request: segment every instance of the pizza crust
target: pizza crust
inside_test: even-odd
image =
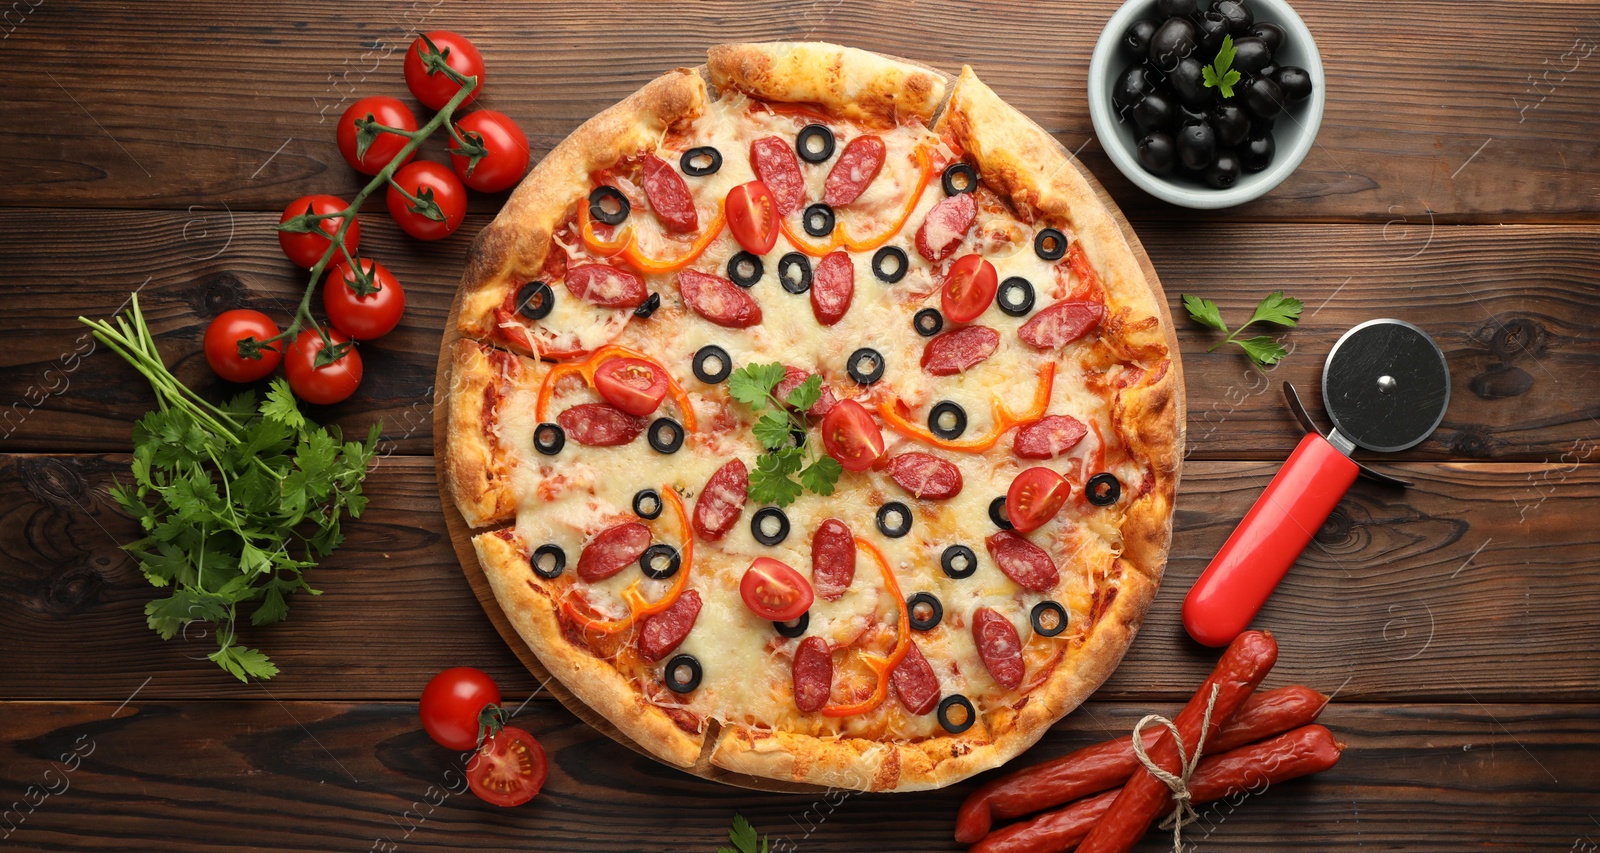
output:
[[[832,114],[875,127],[891,126],[909,118],[929,123],[944,100],[948,78],[931,68],[857,49],[816,42],[771,42],[754,44],[725,44],[709,48],[707,67],[711,81],[719,90],[732,88],[768,101],[817,105]]]
[[[513,356],[468,339],[458,339],[453,348],[449,388],[443,397],[447,408],[445,480],[458,509],[470,527],[478,528],[507,521],[515,517],[518,501],[510,484],[514,460],[499,450],[485,429],[485,394],[498,392],[497,386],[518,376],[530,376],[540,370],[537,362]]]

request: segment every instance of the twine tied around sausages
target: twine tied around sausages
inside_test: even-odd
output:
[[[1199,816],[1194,808],[1188,782],[1200,761],[1211,723],[1212,714],[1221,686],[1214,683],[1207,701],[1199,737],[1192,754],[1187,754],[1181,735],[1173,722],[1157,714],[1146,715],[1133,729],[1132,746],[1136,756],[1145,769],[1169,788],[1177,805],[1176,810],[1161,824],[1161,828],[1171,827],[1173,834],[1173,850],[1182,851],[1181,831],[1183,827],[1198,820]],[[1154,722],[1165,726],[1173,737],[1179,760],[1179,773],[1175,775],[1165,770],[1150,758],[1146,752],[1142,735],[1144,727]]]

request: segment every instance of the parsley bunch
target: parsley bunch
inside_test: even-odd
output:
[[[785,372],[783,364],[752,364],[734,371],[726,384],[731,397],[749,407],[758,417],[753,427],[754,436],[768,452],[759,457],[749,479],[749,497],[758,503],[788,506],[806,489],[823,496],[831,495],[843,468],[836,460],[824,453],[817,452],[812,441],[806,440],[808,425],[803,416],[821,397],[822,376],[813,374],[781,400],[774,393]]]
[[[298,590],[321,594],[306,583],[303,573],[342,542],[341,516],[359,517],[366,504],[360,488],[375,451],[381,427],[374,424],[365,442],[343,442],[338,427],[323,428],[305,419],[285,380],[276,378],[260,404],[250,390],[217,407],[185,386],[164,366],[134,295],[128,317],[116,317],[116,325],[80,317],[97,339],[137,369],[151,384],[159,407],[139,420],[133,429],[132,485],[116,485],[110,493],[124,511],[139,521],[144,537],[125,546],[152,585],[172,592],[146,604],[147,624],[166,640],[195,622],[211,623],[219,648],[207,657],[240,680],[271,678],[279,670],[262,651],[237,644],[236,619],[241,606],[254,605],[249,620],[258,627],[287,617],[286,596]]]
[[[1248,321],[1226,337],[1209,348],[1208,353],[1229,342],[1239,345],[1257,366],[1264,368],[1276,364],[1288,355],[1288,350],[1271,337],[1264,335],[1242,340],[1237,337],[1249,326],[1258,322],[1268,322],[1288,327],[1295,327],[1304,306],[1300,300],[1286,296],[1279,290],[1263,298]],[[1221,316],[1219,307],[1212,300],[1185,294],[1182,301],[1191,318],[1206,326],[1228,334],[1229,330]]]

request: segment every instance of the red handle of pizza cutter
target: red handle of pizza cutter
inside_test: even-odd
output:
[[[1203,645],[1218,647],[1226,645],[1247,627],[1356,478],[1359,466],[1320,435],[1307,434],[1188,593],[1182,609],[1183,622],[1190,636]]]

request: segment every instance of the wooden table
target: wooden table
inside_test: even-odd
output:
[[[1172,712],[1208,672],[1213,656],[1184,639],[1177,612],[1184,593],[1300,436],[1276,389],[1287,378],[1315,399],[1321,362],[1340,331],[1374,316],[1397,316],[1427,328],[1449,356],[1453,399],[1442,427],[1420,447],[1378,462],[1416,484],[1404,491],[1358,482],[1257,621],[1279,636],[1283,655],[1267,684],[1305,683],[1337,696],[1323,718],[1350,747],[1337,769],[1209,812],[1189,836],[1203,850],[1595,850],[1600,836],[1600,531],[1590,502],[1600,496],[1600,225],[1600,3],[1297,3],[1323,50],[1330,96],[1318,144],[1295,175],[1262,201],[1207,215],[1166,207],[1136,190],[1112,168],[1092,135],[1083,88],[1088,55],[1111,4],[892,0],[872,3],[343,3],[310,7],[21,0],[0,25],[0,406],[0,809],[0,849],[142,848],[713,850],[737,811],[792,850],[951,850],[952,809],[973,783],[930,794],[805,797],[749,792],[685,776],[602,738],[536,688],[474,601],[445,537],[431,453],[432,376],[442,328],[469,241],[503,200],[479,197],[461,234],[426,246],[402,237],[378,204],[363,219],[363,248],[401,276],[410,304],[401,328],[363,350],[368,376],[354,400],[316,414],[356,434],[383,423],[385,455],[367,482],[373,505],[312,581],[327,594],[294,600],[289,622],[250,634],[284,669],[268,684],[237,684],[204,659],[210,636],[160,641],[143,624],[151,589],[118,546],[135,538],[105,490],[127,468],[130,423],[153,403],[146,385],[118,359],[94,347],[74,318],[109,316],[137,289],[167,358],[184,380],[216,395],[198,343],[208,318],[238,305],[286,316],[302,285],[270,228],[288,199],[311,192],[350,196],[359,186],[333,145],[333,121],[356,96],[405,93],[398,58],[417,26],[467,32],[489,58],[488,106],[514,116],[542,154],[591,114],[717,41],[821,38],[956,67],[963,61],[1082,156],[1134,222],[1169,292],[1210,295],[1234,319],[1277,288],[1307,303],[1287,362],[1263,376],[1193,323],[1179,322],[1189,390],[1188,449],[1167,581],[1125,663],[1099,693],[1017,763],[1033,762],[1125,731],[1146,711]],[[433,745],[417,724],[415,699],[433,672],[463,663],[488,669],[552,755],[551,780],[533,805],[502,811],[461,793],[455,757]]]

